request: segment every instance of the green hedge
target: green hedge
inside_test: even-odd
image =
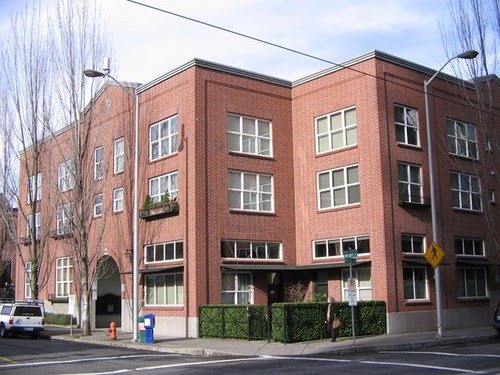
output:
[[[289,342],[310,341],[324,338],[328,336],[324,319],[326,315],[327,303],[277,303],[272,305],[271,310],[272,322],[272,336],[273,340],[286,343]],[[354,309],[354,316],[356,324],[356,335],[360,336],[386,334],[386,307],[385,302],[377,301],[360,301]],[[339,311],[339,317],[343,324],[338,333],[338,337],[345,336],[352,336],[352,323],[351,308],[346,301],[337,303]]]
[[[264,306],[252,305],[211,305],[200,307],[199,319],[199,331],[200,337],[242,338],[249,339],[263,339],[267,338],[266,321],[266,309]]]
[[[46,324],[50,324],[59,325],[69,326],[71,321],[71,315],[65,314],[64,314],[45,313],[45,318]],[[73,317],[73,324],[76,325],[76,317]]]
[[[272,339],[279,342],[293,342],[317,340],[328,337],[324,321],[328,304],[321,301],[321,303],[276,303],[269,307],[254,305],[211,305],[199,307],[199,331],[200,337],[210,337],[252,339]],[[386,303],[379,301],[359,301],[354,310],[354,316],[356,324],[356,336],[378,335],[386,333]],[[337,303],[339,311],[339,316],[344,325],[339,330],[338,336],[352,336],[352,325],[351,308],[346,301]],[[271,316],[270,326],[268,330],[268,316]]]

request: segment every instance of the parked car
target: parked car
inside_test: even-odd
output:
[[[500,300],[499,303],[497,305],[496,309],[493,314],[493,320],[492,324],[494,329],[496,329],[498,334],[500,335]]]
[[[44,328],[45,321],[44,316],[44,308],[43,303],[36,301],[2,301],[0,304],[0,337],[4,338],[9,334],[16,335],[20,333],[29,335],[33,338],[37,338],[39,334]]]

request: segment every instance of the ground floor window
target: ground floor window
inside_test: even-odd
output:
[[[370,268],[357,268],[352,270],[352,277],[356,280],[357,294],[357,300],[372,300],[372,293],[371,272]],[[350,277],[350,269],[343,269],[342,276],[343,301],[348,301],[348,280]]]
[[[457,267],[458,291],[458,297],[460,298],[483,297],[487,297],[486,269],[482,267]]]
[[[250,304],[253,302],[252,293],[252,277],[251,273],[222,273],[222,304]]]
[[[58,258],[56,264],[56,297],[66,297],[71,294],[73,294],[73,262],[71,257],[65,257],[63,258]]]
[[[31,297],[31,262],[26,262],[25,265],[25,297],[26,299],[30,299]]]
[[[147,307],[148,306],[184,305],[184,296],[183,273],[176,273],[174,274],[169,274],[147,275],[145,278],[145,299]]]
[[[427,276],[427,272],[425,267],[404,267],[403,271],[404,283],[404,300],[423,300],[428,299]]]

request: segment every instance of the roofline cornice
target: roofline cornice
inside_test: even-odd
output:
[[[285,80],[271,76],[262,74],[247,70],[233,67],[197,58],[194,58],[186,63],[143,85],[137,88],[139,94],[140,93],[192,67],[199,67],[231,74],[247,78],[254,79],[290,88],[292,84],[291,81]]]
[[[292,82],[292,87],[294,87],[311,81],[340,70],[345,69],[360,63],[374,58],[381,60],[415,71],[431,76],[435,74],[436,70],[427,67],[398,57],[378,50],[375,50],[359,56],[340,64],[336,64],[334,66]],[[464,80],[454,76],[441,72],[438,77],[447,81],[453,83],[463,86],[469,89],[474,89],[475,87],[474,83],[468,80]]]

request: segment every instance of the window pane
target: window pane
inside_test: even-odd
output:
[[[357,122],[356,117],[356,109],[352,109],[347,111],[346,110],[345,117],[346,126],[349,126],[356,125]]]
[[[326,257],[326,243],[324,242],[316,242],[315,245],[315,249],[316,257]]]

